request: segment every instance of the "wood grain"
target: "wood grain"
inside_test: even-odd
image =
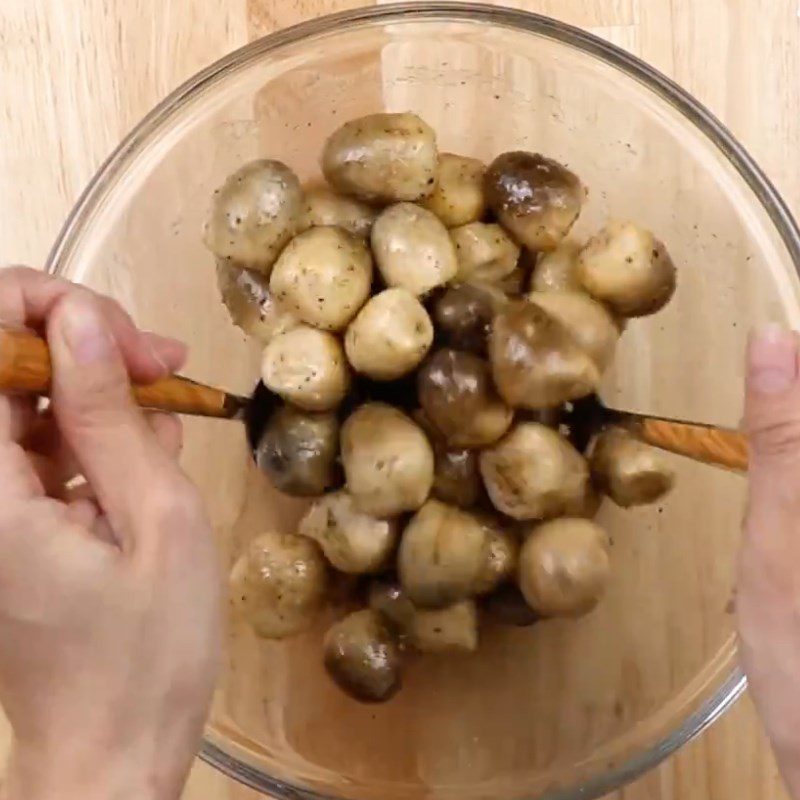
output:
[[[171,376],[146,386],[133,386],[133,394],[136,401],[143,408],[188,415],[222,418],[232,418],[242,409],[243,403],[241,399],[213,387],[207,386],[179,376]],[[0,328],[0,391],[23,394],[47,395],[51,389],[52,368],[49,351],[45,340],[31,333]]]
[[[352,0],[182,0],[4,0],[0,20],[0,233],[0,262],[41,263],[66,213],[89,178],[120,137],[161,97],[193,72],[251,38],[296,21],[361,4]],[[800,133],[800,30],[796,0],[702,0],[517,0],[513,5],[548,14],[593,31],[653,63],[708,105],[749,148],[796,213],[800,208],[800,171],[795,169]],[[651,773],[612,796],[616,800],[756,800],[785,797],[750,701],[745,698],[708,732]],[[185,800],[253,800],[257,794],[236,785],[206,766],[198,763],[186,788]],[[8,743],[8,729],[0,729],[0,746]]]
[[[748,464],[748,447],[745,435],[739,432],[699,425],[693,425],[658,419],[646,419],[632,423],[631,430],[644,441],[665,450],[710,464],[717,465],[733,470],[746,471]]]

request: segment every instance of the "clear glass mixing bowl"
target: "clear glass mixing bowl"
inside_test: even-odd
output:
[[[708,112],[668,80],[626,53],[578,30],[523,12],[469,4],[427,3],[365,9],[315,20],[257,41],[213,65],[172,94],[141,123],[100,170],[68,221],[49,259],[49,269],[120,299],[142,325],[190,342],[189,375],[245,394],[258,374],[259,350],[233,326],[219,300],[212,260],[201,244],[202,223],[213,188],[248,158],[267,156],[287,161],[305,178],[318,175],[317,158],[326,135],[346,119],[381,110],[414,110],[437,129],[441,149],[487,158],[507,149],[536,149],[567,163],[590,186],[590,200],[578,232],[589,232],[609,216],[633,217],[665,239],[680,270],[678,295],[664,312],[629,326],[603,396],[621,407],[736,426],[740,414],[741,356],[748,326],[770,319],[800,325],[798,229],[774,189],[736,141]],[[677,459],[678,487],[663,506],[625,512],[606,506],[600,514],[613,535],[613,578],[607,597],[593,614],[577,622],[548,622],[527,630],[487,629],[479,653],[469,658],[424,658],[413,665],[397,698],[382,706],[360,706],[339,693],[322,674],[319,628],[286,643],[266,643],[232,623],[225,669],[207,731],[202,755],[234,777],[279,797],[328,797],[409,800],[413,798],[590,798],[612,789],[655,763],[713,721],[745,686],[736,664],[731,595],[744,486],[740,476]],[[228,566],[247,540],[272,524],[289,529],[302,505],[276,496],[250,463],[242,429],[228,422],[188,420],[184,467],[204,492]]]

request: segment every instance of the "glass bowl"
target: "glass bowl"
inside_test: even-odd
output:
[[[799,232],[777,193],[742,148],[710,114],[677,86],[630,55],[579,30],[524,12],[460,3],[423,3],[358,10],[312,21],[256,41],[208,68],[172,94],[141,123],[104,165],[72,212],[49,259],[49,269],[120,299],[140,324],[191,343],[190,376],[246,394],[258,375],[259,349],[232,325],[218,297],[213,260],[201,243],[201,228],[212,191],[230,172],[255,155],[282,159],[306,178],[318,176],[318,154],[327,135],[346,119],[381,110],[418,112],[437,130],[441,149],[488,159],[509,148],[539,150],[568,164],[590,186],[590,200],[577,229],[582,236],[611,216],[635,218],[665,240],[680,271],[677,297],[663,313],[630,324],[602,394],[619,407],[736,426],[740,416],[742,354],[749,326],[769,319],[799,325]],[[259,642],[247,629],[232,621],[225,667],[201,755],[233,777],[275,796],[410,800],[414,798],[591,798],[651,767],[714,720],[744,689],[736,663],[732,587],[745,484],[739,476],[676,458],[677,489],[661,506],[623,512],[604,505],[600,517],[613,535],[613,581],[599,608],[583,620],[546,622],[528,629],[485,629],[478,654],[471,657],[426,657],[411,666],[400,694],[384,706],[362,706],[342,695],[322,673],[319,627],[285,643]],[[184,466],[205,495],[227,567],[250,538],[272,525],[289,531],[304,506],[272,492],[250,462],[243,429],[230,422],[187,420]]]

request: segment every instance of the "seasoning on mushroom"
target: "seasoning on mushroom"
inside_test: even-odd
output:
[[[429,495],[433,480],[434,460],[431,446],[422,430],[408,417],[393,407],[380,403],[368,403],[357,409],[343,424],[341,436],[341,452],[347,487],[360,511],[379,517],[387,517],[420,508]]]
[[[346,122],[329,137],[324,146],[321,162],[324,175],[330,184],[339,191],[370,203],[385,203],[420,200],[430,194],[434,189],[438,159],[435,134],[432,128],[416,115],[409,113],[376,113]]]
[[[302,208],[302,191],[298,178],[289,167],[278,161],[261,159],[247,163],[231,175],[214,194],[211,212],[205,231],[205,245],[218,257],[235,262],[240,266],[267,274],[284,246],[296,232]]]
[[[397,521],[377,518],[359,511],[355,506],[352,496],[345,489],[325,495],[314,502],[298,524],[298,534],[311,538],[318,543],[328,561],[338,570],[350,574],[360,574],[378,571],[386,565],[394,550],[398,531]]]
[[[574,447],[555,430],[536,422],[521,422],[514,427],[510,433],[494,446],[483,451],[480,456],[480,467],[486,488],[493,504],[500,511],[517,520],[547,519],[566,514],[574,514],[584,507],[589,486],[589,473],[586,461]]]
[[[311,625],[326,600],[328,573],[324,558],[316,544],[307,538],[275,532],[266,532],[250,542],[245,552],[235,564],[230,576],[231,598],[235,610],[262,638],[279,639],[303,631]]]
[[[582,285],[594,297],[608,304],[615,313],[624,317],[637,317],[652,314],[661,309],[673,296],[676,286],[676,269],[663,244],[649,231],[631,222],[612,221],[589,241],[579,254],[577,272]]]

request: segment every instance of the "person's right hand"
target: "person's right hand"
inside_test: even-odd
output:
[[[0,701],[14,729],[14,750],[3,792],[13,800],[159,798],[178,797],[200,737],[214,683],[220,649],[220,585],[211,531],[196,490],[176,465],[181,436],[176,420],[166,415],[145,416],[132,402],[128,377],[148,383],[180,367],[186,351],[179,343],[139,332],[117,304],[30,269],[0,269],[0,325],[33,327],[47,334],[53,363],[52,420],[36,414],[29,403],[0,396]],[[77,474],[85,477],[87,484],[72,491],[67,487]]]
[[[773,326],[752,335],[749,349],[745,421],[750,447],[749,496],[740,561],[736,603],[740,641],[740,652],[752,695],[774,749],[782,773],[795,798],[800,798],[800,356],[797,333]]]

